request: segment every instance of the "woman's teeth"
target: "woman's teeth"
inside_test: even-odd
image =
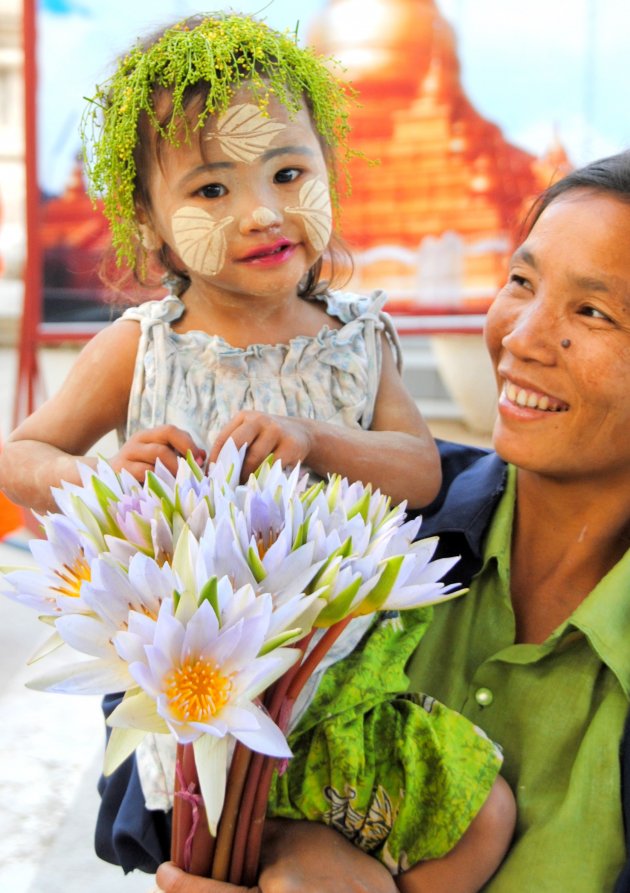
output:
[[[504,388],[504,392],[508,400],[522,407],[530,408],[545,411],[555,412],[564,411],[567,407],[557,401],[555,401],[547,395],[542,394],[519,387],[506,381]]]

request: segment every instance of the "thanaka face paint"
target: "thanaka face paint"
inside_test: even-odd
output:
[[[281,218],[268,208],[262,206],[255,209],[252,213],[252,218],[256,224],[262,227],[268,227],[275,223],[281,223]]]
[[[250,163],[256,160],[270,145],[278,133],[286,129],[286,124],[265,116],[256,105],[245,103],[231,106],[217,121],[216,129],[205,136],[206,140],[217,139],[224,153],[235,160]]]
[[[307,236],[316,251],[320,252],[324,251],[328,244],[332,233],[332,211],[328,185],[318,178],[313,178],[302,185],[298,197],[299,205],[294,207],[286,207],[284,212],[301,216],[304,221]]]
[[[190,270],[206,276],[215,276],[223,266],[226,254],[227,244],[224,230],[235,218],[228,216],[217,221],[205,211],[193,206],[185,206],[176,211],[172,219],[172,229],[177,250],[181,258]]]

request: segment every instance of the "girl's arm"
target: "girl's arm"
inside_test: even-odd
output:
[[[389,344],[383,336],[382,371],[371,430],[367,431],[309,419],[291,418],[251,411],[241,411],[222,430],[215,441],[210,458],[215,459],[223,443],[231,436],[239,447],[246,442],[249,446],[244,469],[245,476],[253,471],[271,452],[289,466],[299,461],[321,476],[336,472],[352,480],[370,482],[397,503],[406,499],[410,508],[418,508],[430,503],[439,490],[441,475],[439,455],[428,428],[415,403],[407,391],[397,370]]]
[[[139,326],[133,322],[121,322],[103,329],[85,347],[58,392],[26,419],[9,437],[0,455],[0,489],[4,490],[11,500],[40,512],[56,508],[49,488],[65,481],[79,483],[80,479],[76,465],[78,459],[95,467],[97,458],[83,456],[102,436],[117,428],[124,428],[139,336]],[[110,460],[116,471],[124,467],[141,481],[148,468],[153,468],[158,457],[174,472],[177,454],[196,447],[188,434],[172,426],[163,427],[134,435]]]

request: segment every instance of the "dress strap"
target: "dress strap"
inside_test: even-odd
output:
[[[153,352],[155,381],[153,389],[151,412],[143,427],[155,427],[165,423],[167,406],[166,397],[168,378],[166,347],[167,337],[170,331],[170,324],[181,317],[185,309],[185,304],[176,296],[171,295],[161,300],[147,302],[137,307],[129,308],[120,319],[135,320],[140,323],[141,331],[128,407],[126,435],[127,439],[134,433],[134,426],[142,416],[142,397],[144,390],[146,372],[145,361],[150,344]]]
[[[363,313],[361,317],[364,322],[364,333],[368,362],[367,371],[368,375],[367,400],[366,410],[361,419],[361,426],[366,430],[371,427],[380,380],[382,368],[382,350],[381,333],[385,332],[394,354],[394,358],[399,372],[402,372],[402,350],[399,338],[390,315],[382,310],[388,296],[381,289],[372,293],[372,301],[367,311]]]

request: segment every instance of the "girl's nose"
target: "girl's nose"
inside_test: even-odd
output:
[[[240,221],[239,228],[243,234],[256,230],[263,231],[280,225],[282,221],[281,215],[268,207],[262,205],[255,208],[250,212],[243,215]]]

